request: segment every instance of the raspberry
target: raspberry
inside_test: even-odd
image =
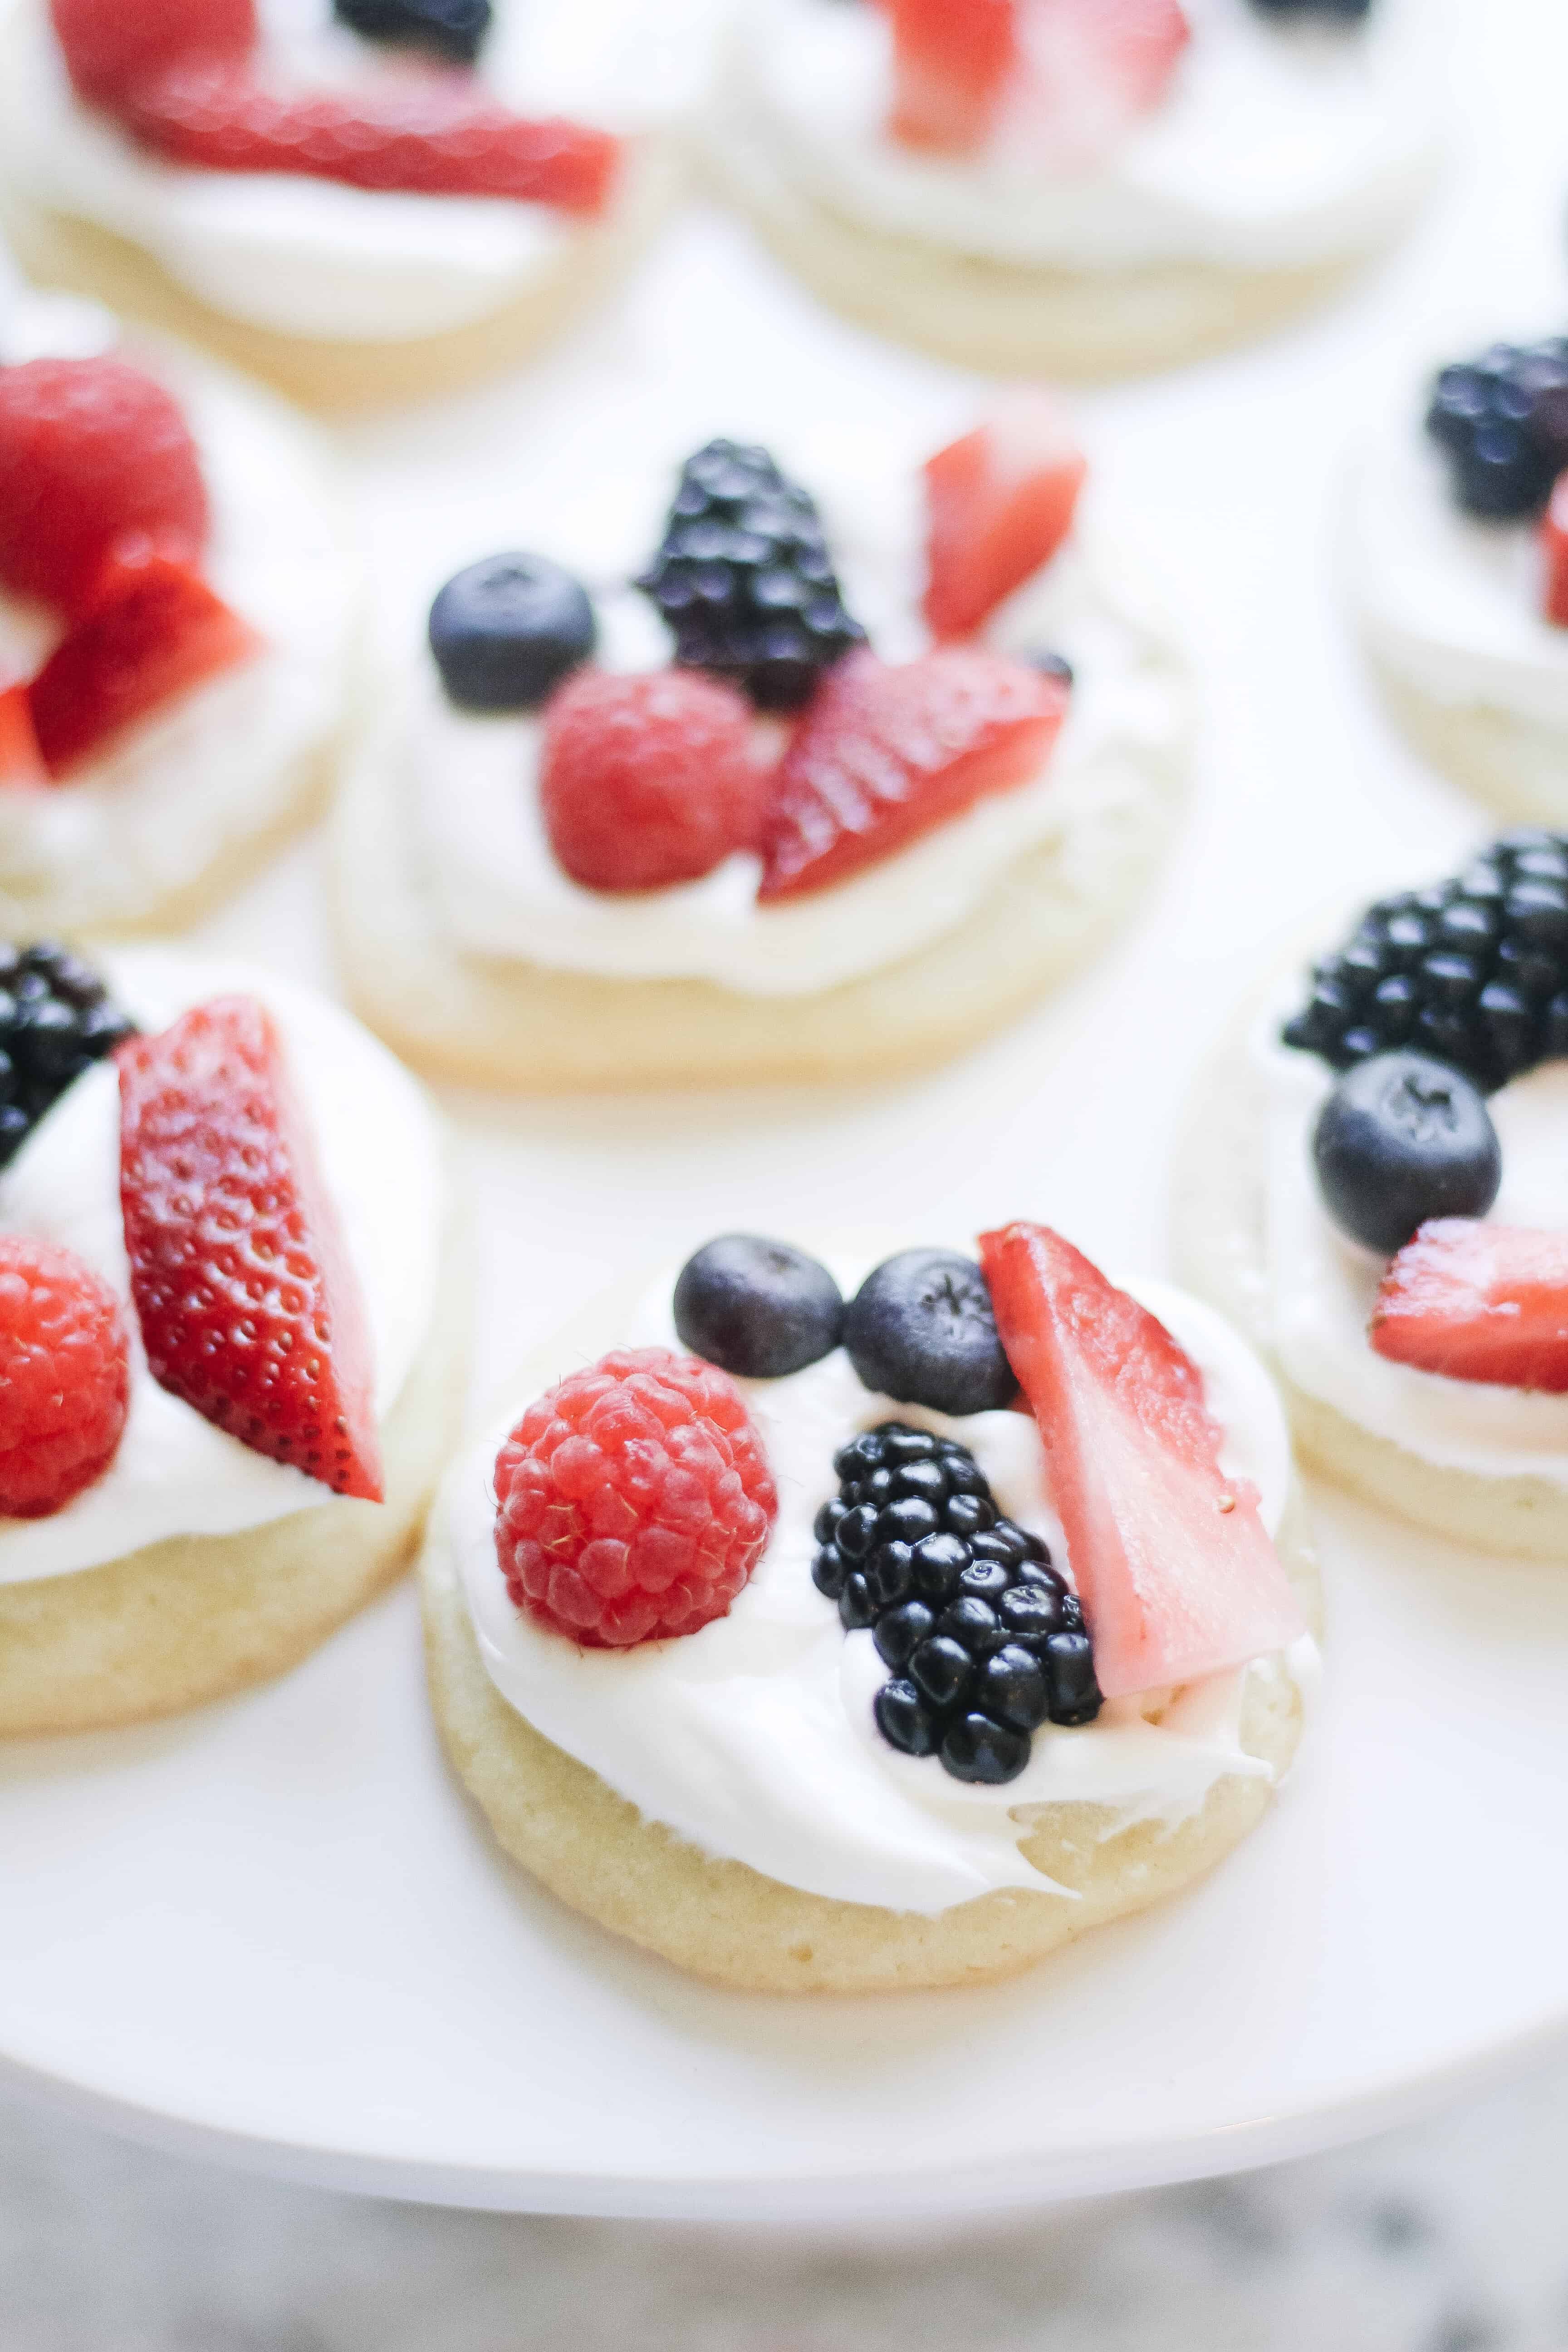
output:
[[[119,1300],[100,1276],[73,1252],[23,1235],[0,1236],[0,1516],[25,1518],[45,1517],[59,1510],[101,1475],[115,1455],[125,1423],[129,1395],[129,1340]]]
[[[50,0],[53,24],[74,89],[89,103],[111,107],[136,87],[181,59],[193,56],[236,58],[247,57],[258,43],[258,26],[253,0]]]
[[[170,394],[140,370],[112,358],[41,359],[0,370],[0,583],[18,595],[35,597],[75,614],[91,598],[111,548],[128,537],[148,536],[189,561],[199,557],[206,543],[210,516],[197,454],[179,407]]]
[[[543,815],[556,857],[569,876],[588,887],[609,891],[645,890],[694,879],[710,872],[731,852],[755,845],[768,782],[752,756],[751,715],[745,700],[728,685],[677,671],[622,676],[584,670],[563,685],[546,709],[540,788]]]
[[[689,1356],[651,1348],[613,1351],[594,1367],[567,1378],[531,1406],[501,1448],[495,1465],[497,1552],[512,1599],[518,1608],[585,1647],[620,1647],[689,1633],[727,1612],[761,1557],[778,1507],[773,1480],[741,1395],[727,1374]]]
[[[118,1052],[121,1103],[121,1202],[132,1292],[150,1370],[159,1384],[255,1451],[299,1468],[343,1495],[383,1499],[370,1337],[358,1283],[270,1016],[255,999],[233,995],[193,1009],[161,1034],[132,1039]]]
[[[171,163],[213,171],[312,175],[374,191],[482,196],[535,202],[585,215],[601,212],[609,198],[620,145],[611,135],[559,119],[529,121],[475,93],[466,81],[436,77],[372,90],[300,94],[268,89],[254,79],[247,67],[195,58],[139,85],[116,110],[135,137]]]

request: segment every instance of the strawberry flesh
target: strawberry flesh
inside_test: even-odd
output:
[[[1554,1393],[1568,1393],[1568,1234],[1456,1218],[1429,1221],[1393,1259],[1381,1284],[1370,1327],[1371,1345],[1384,1358],[1459,1381]]]
[[[778,765],[763,830],[763,901],[795,897],[841,881],[965,811],[981,798],[1016,788],[1037,776],[1048,757],[1067,710],[1068,691],[1062,681],[974,647],[943,647],[909,665],[889,667],[868,652],[849,655],[830,670]]]
[[[1259,1516],[1256,1491],[1223,1473],[1218,1459],[1221,1433],[1206,1411],[1200,1370],[1159,1321],[1050,1228],[1019,1223],[981,1237],[980,1251],[1002,1341],[1040,1429],[1070,1564],[1093,1643],[1097,1675],[1106,1697],[1152,1691],[1215,1674],[1283,1647],[1305,1630],[1304,1615]]]
[[[49,780],[33,721],[26,685],[18,683],[0,691],[0,790],[21,789],[47,785]]]
[[[1558,626],[1568,626],[1568,472],[1557,478],[1541,525],[1541,543],[1543,560],[1543,609],[1546,619]]]
[[[928,526],[928,582],[923,608],[928,625],[938,640],[963,638],[974,633],[1003,601],[1051,560],[1071,528],[1088,463],[1058,404],[1043,395],[1030,395],[1010,404],[990,421],[943,447],[924,464]]]
[[[950,153],[971,152],[984,146],[990,133],[1001,98],[1017,61],[1015,0],[882,0],[892,25],[894,47],[894,97],[889,128],[895,140],[911,147]]]
[[[139,539],[127,542],[104,568],[89,610],[51,655],[28,690],[29,712],[50,777],[60,781],[130,727],[175,697],[261,651],[262,640],[179,555],[163,552],[153,541]]]
[[[121,1192],[132,1288],[150,1370],[160,1385],[256,1452],[297,1467],[342,1495],[384,1499],[370,1336],[363,1296],[271,1016],[256,999],[236,994],[194,1008],[160,1034],[132,1038],[117,1053],[121,1102]]]
[[[49,0],[53,25],[74,89],[88,103],[112,109],[132,91],[177,62],[195,57],[232,60],[247,58],[258,42],[254,0]]]

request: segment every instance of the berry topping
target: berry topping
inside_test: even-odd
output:
[[[133,1034],[134,1024],[110,1000],[103,981],[73,953],[48,941],[26,947],[0,946],[0,1168],[10,1162],[44,1115],[87,1068],[108,1055]]]
[[[1088,464],[1064,414],[1053,400],[1034,394],[1016,401],[984,425],[941,449],[924,466],[929,573],[923,608],[929,626],[938,640],[970,636],[1001,603],[1051,559],[1070,529]]]
[[[546,709],[540,782],[542,813],[555,856],[571,877],[590,887],[608,891],[643,891],[693,880],[710,872],[731,854],[756,845],[767,778],[752,756],[751,710],[742,697],[728,686],[676,671],[624,676],[585,670],[563,686]]]
[[[259,38],[254,0],[49,0],[53,25],[75,90],[89,103],[111,108],[132,90],[188,56],[238,61],[249,56]]]
[[[689,1633],[727,1613],[763,1554],[778,1505],[764,1452],[738,1391],[722,1370],[654,1347],[615,1352],[558,1384],[530,1407],[500,1449],[495,1466],[497,1553],[511,1598],[521,1611],[584,1646],[621,1648]]]
[[[473,65],[493,22],[491,0],[332,0],[335,17],[363,37],[393,45],[426,50],[452,63]]]
[[[766,449],[716,439],[686,461],[660,547],[637,584],[655,604],[676,637],[678,663],[729,677],[763,708],[785,710],[805,703],[826,670],[866,635],[845,607],[816,507],[808,493],[785,478]]]
[[[673,1297],[674,1328],[685,1347],[737,1377],[771,1380],[790,1375],[822,1359],[839,1344],[846,1309],[837,1284],[825,1266],[791,1244],[745,1234],[730,1234],[709,1242],[688,1261],[676,1282]]]
[[[1377,901],[1365,913],[1342,950],[1316,965],[1311,997],[1281,1031],[1284,1042],[1340,1069],[1403,1045],[1458,1069],[1487,1094],[1544,1061],[1568,1055],[1568,836],[1522,827],[1496,840],[1457,877]]]
[[[1047,1452],[1053,1492],[1094,1648],[1099,1684],[1108,1697],[1160,1689],[1212,1675],[1281,1648],[1304,1631],[1304,1617],[1259,1516],[1256,1491],[1224,1474],[1217,1456],[1222,1434],[1206,1412],[1200,1370],[1157,1319],[1049,1228],[1018,1223],[981,1237],[981,1254],[1004,1345],[1025,1389]]]
[[[1368,18],[1373,0],[1251,0],[1251,4],[1258,13],[1271,18],[1290,22],[1317,19],[1331,23],[1359,24]]]
[[[259,83],[247,66],[192,58],[136,87],[116,109],[127,127],[147,148],[172,163],[209,171],[315,176],[371,191],[479,196],[533,202],[587,215],[602,211],[611,194],[620,152],[615,137],[563,120],[525,120],[485,97],[467,81],[434,76],[374,89],[303,94]]]
[[[893,25],[895,85],[890,127],[895,139],[909,146],[962,154],[983,147],[990,134],[1001,100],[1019,58],[1015,0],[968,0],[968,5],[953,5],[952,0],[883,0]]]
[[[1491,519],[1518,519],[1540,513],[1558,474],[1568,465],[1568,339],[1555,338],[1530,347],[1494,344],[1474,361],[1448,365],[1435,379],[1426,427],[1447,457],[1456,498],[1471,513]]]
[[[91,600],[111,547],[128,537],[152,536],[194,562],[205,546],[210,519],[197,454],[181,411],[169,394],[139,370],[111,358],[37,360],[0,370],[0,583],[17,595],[37,598],[74,614]]]
[[[583,586],[562,567],[542,556],[512,551],[473,563],[447,583],[437,597],[429,615],[429,643],[449,698],[462,708],[482,711],[521,710],[538,706],[571,670],[591,658],[598,636],[594,609]]]
[[[1381,1286],[1370,1326],[1371,1345],[1383,1357],[1455,1380],[1555,1393],[1568,1392],[1568,1233],[1535,1231],[1444,1217],[1422,1228],[1393,1261]]]
[[[59,780],[173,698],[258,655],[264,642],[183,559],[145,540],[124,542],[102,571],[92,604],[53,653],[29,688],[30,709],[40,750],[52,778]]]
[[[813,1581],[837,1604],[846,1631],[871,1630],[879,1654],[893,1674],[873,1702],[877,1726],[890,1745],[916,1758],[936,1754],[953,1778],[997,1784],[1016,1779],[1030,1759],[1030,1734],[1044,1722],[1079,1726],[1099,1715],[1100,1697],[1081,1609],[1040,1538],[999,1514],[989,1484],[969,1448],[892,1421],[850,1441],[834,1458],[840,1491],[816,1515]]]
[[[1320,1188],[1331,1218],[1352,1239],[1388,1255],[1402,1248],[1430,1218],[1483,1216],[1498,1195],[1502,1161],[1497,1134],[1480,1093],[1453,1068],[1412,1052],[1391,1051],[1357,1065],[1340,1079],[1316,1120],[1312,1148]]]
[[[28,689],[22,683],[0,690],[0,791],[44,786],[49,782],[32,715]]]
[[[1103,159],[1163,97],[1191,35],[1185,14],[1177,0],[1019,0],[1018,64],[998,120],[999,143],[1061,171],[1081,170]]]
[[[1556,478],[1541,526],[1542,565],[1542,608],[1545,617],[1555,625],[1568,626],[1568,470]]]
[[[129,1402],[129,1342],[119,1300],[100,1276],[73,1252],[21,1234],[0,1235],[0,1517],[34,1519],[53,1515],[97,1480],[111,1461],[121,1442]]]
[[[868,652],[853,656],[826,678],[775,772],[763,837],[764,871],[759,895],[763,901],[796,896],[841,881],[965,811],[978,800],[1032,782],[1046,765],[1069,699],[1061,681],[977,648],[949,646],[906,665],[888,667]]]
[[[121,1192],[132,1289],[151,1372],[159,1384],[253,1450],[300,1469],[342,1494],[380,1502],[383,1489],[370,1336],[359,1282],[318,1162],[307,1116],[295,1097],[272,1018],[257,1000],[235,995],[190,1010],[163,1033],[130,1041],[118,1054],[121,1105]]]
[[[956,1253],[936,1248],[917,1248],[900,1253],[875,1269],[863,1283],[845,1315],[844,1342],[859,1380],[872,1392],[957,1416],[1007,1407],[1016,1399],[1018,1383],[1001,1345],[985,1279],[976,1263]]]

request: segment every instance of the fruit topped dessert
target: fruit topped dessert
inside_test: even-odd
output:
[[[326,463],[311,434],[266,395],[180,353],[122,346],[108,316],[69,302],[23,296],[0,303],[0,921],[13,929],[127,929],[190,919],[256,866],[261,850],[309,813],[321,795],[345,714],[348,653],[359,594],[358,568],[339,538]]]
[[[1486,845],[1460,874],[1375,901],[1300,990],[1278,991],[1219,1065],[1194,1110],[1176,1206],[1184,1275],[1235,1318],[1276,1361],[1289,1388],[1299,1439],[1318,1467],[1439,1534],[1494,1552],[1568,1558],[1568,1212],[1561,1180],[1568,1132],[1568,836],[1523,828]]]
[[[426,647],[389,655],[383,720],[342,802],[336,859],[341,937],[355,1000],[400,1052],[455,1078],[531,1089],[884,1072],[954,1051],[1005,1019],[1092,950],[1162,855],[1181,791],[1186,728],[1184,665],[1114,528],[1069,419],[1045,395],[1027,394],[916,463],[859,462],[841,436],[800,467],[763,447],[718,438],[680,464],[673,500],[641,451],[608,450],[601,475],[537,463],[529,492],[530,531],[550,554],[514,550],[463,564],[429,607]]]
[[[443,1246],[445,1179],[435,1118],[417,1087],[355,1023],[323,999],[260,972],[153,949],[122,951],[100,967],[42,942],[0,949],[0,1733],[47,1732],[132,1722],[181,1709],[278,1673],[308,1654],[405,1566],[444,1454],[459,1380]]]
[[[738,17],[731,68],[713,111],[710,140],[728,187],[779,255],[824,299],[882,331],[976,366],[1088,374],[1165,363],[1247,336],[1328,289],[1401,226],[1426,185],[1435,158],[1441,40],[1420,0],[756,0]]]
[[[707,0],[9,0],[0,11],[0,167],[16,207],[17,247],[36,275],[79,287],[214,345],[301,397],[331,405],[418,396],[515,358],[548,335],[638,248],[678,177],[671,126],[701,90]]]
[[[1347,583],[1368,649],[1392,711],[1423,751],[1457,781],[1512,815],[1545,823],[1568,822],[1568,336],[1523,344],[1499,342],[1438,369],[1425,393],[1425,429],[1415,403],[1365,450],[1352,478],[1347,529]]]
[[[707,1978],[763,1990],[877,1990],[976,1981],[1013,1972],[1096,1924],[1147,1906],[1209,1869],[1260,1819],[1294,1752],[1314,1668],[1315,1576],[1292,1500],[1289,1451],[1273,1388],[1248,1349],[1210,1308],[1162,1285],[1120,1289],[1056,1232],[1019,1223],[981,1236],[978,1258],[941,1245],[900,1249],[877,1265],[825,1264],[788,1243],[733,1234],[712,1240],[641,1300],[607,1299],[535,1360],[445,1485],[422,1566],[433,1699],[453,1759],[504,1846],[575,1908]]]

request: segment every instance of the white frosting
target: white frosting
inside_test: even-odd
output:
[[[1395,675],[1426,696],[1451,709],[1482,706],[1558,729],[1568,730],[1568,631],[1544,618],[1542,562],[1534,523],[1486,522],[1467,515],[1450,491],[1447,468],[1413,407],[1361,455],[1353,469],[1346,504],[1344,560],[1347,581],[1371,648]]]
[[[1568,1488],[1568,1398],[1451,1379],[1384,1359],[1369,1344],[1368,1324],[1386,1260],[1342,1237],[1324,1209],[1310,1156],[1311,1130],[1335,1076],[1316,1056],[1284,1047],[1278,1041],[1279,1008],[1255,1033],[1251,1051],[1265,1077],[1269,1107],[1266,1257],[1273,1340],[1281,1367],[1294,1384],[1361,1426],[1434,1465],[1487,1476],[1534,1475]],[[1502,1153],[1502,1184],[1489,1221],[1539,1228],[1562,1228],[1568,1194],[1568,1065],[1553,1062],[1514,1081],[1489,1099]]]
[[[1436,80],[1445,48],[1430,0],[1375,0],[1370,21],[1358,29],[1279,26],[1241,0],[1184,0],[1194,34],[1164,100],[1091,168],[1053,169],[1020,138],[999,141],[981,158],[937,158],[901,147],[885,132],[891,84],[890,32],[881,11],[832,0],[752,0],[745,15],[732,116],[714,131],[742,173],[763,163],[843,219],[950,251],[1018,265],[1104,271],[1184,262],[1280,269],[1331,262],[1377,243],[1405,210],[1427,177],[1436,153]]]
[[[934,1914],[994,1888],[1050,1886],[1018,1850],[1037,1807],[1069,1801],[1106,1806],[1105,1835],[1139,1819],[1184,1820],[1226,1774],[1270,1778],[1270,1768],[1240,1748],[1237,1724],[1249,1675],[1309,1684],[1317,1655],[1312,1643],[1150,1701],[1117,1700],[1089,1727],[1037,1731],[1026,1772],[1003,1789],[962,1785],[933,1762],[900,1756],[875,1731],[871,1701],[887,1675],[868,1632],[845,1635],[837,1612],[810,1582],[814,1515],[834,1488],[830,1457],[850,1434],[892,1416],[953,1435],[973,1448],[1005,1512],[1047,1538],[1058,1564],[1070,1570],[1034,1422],[1005,1411],[955,1420],[869,1395],[841,1350],[784,1381],[741,1382],[779,1490],[779,1514],[762,1561],[728,1615],[690,1636],[619,1653],[583,1650],[516,1611],[496,1559],[491,1474],[497,1448],[525,1398],[487,1430],[453,1473],[436,1540],[451,1544],[486,1668],[501,1696],[529,1722],[640,1808],[712,1855],[740,1860],[767,1876],[830,1898]],[[1198,1301],[1160,1284],[1136,1286],[1201,1365],[1229,1471],[1258,1485],[1267,1525],[1277,1529],[1286,1503],[1291,1464],[1280,1404],[1264,1370],[1224,1320]],[[676,1345],[667,1278],[648,1296],[634,1343]],[[868,1269],[835,1265],[847,1292]]]
[[[0,79],[0,168],[30,201],[97,224],[144,246],[177,282],[218,310],[273,331],[344,341],[411,339],[459,328],[505,307],[558,268],[586,225],[548,205],[367,191],[294,175],[221,173],[174,167],[140,150],[107,118],[77,103],[47,23],[47,0],[17,0],[0,26],[6,68]],[[559,113],[634,137],[689,112],[701,89],[714,0],[501,0],[478,70],[492,94],[521,113]],[[333,22],[331,0],[258,0],[258,11],[271,55],[304,85],[361,83],[407,69],[397,51],[360,38]]]
[[[79,1572],[170,1537],[231,1535],[331,1501],[330,1490],[300,1471],[250,1450],[153,1381],[135,1328],[120,1197],[120,1094],[111,1065],[86,1073],[48,1113],[0,1181],[0,1231],[26,1233],[72,1249],[95,1268],[124,1300],[132,1345],[130,1411],[117,1455],[100,1479],[53,1517],[33,1521],[0,1520],[0,1584]],[[353,1018],[323,998],[249,966],[146,949],[103,960],[116,998],[149,1031],[163,1027],[189,1006],[232,991],[257,995],[275,1015],[363,1294],[373,1347],[377,1412],[384,1419],[398,1397],[431,1324],[437,1298],[446,1190],[439,1139],[426,1098],[400,1066]]]
[[[1120,808],[1135,823],[1151,765],[1176,757],[1187,725],[1184,674],[1141,579],[1142,562],[1102,519],[1092,478],[1071,542],[995,614],[987,635],[999,649],[1055,646],[1078,671],[1067,723],[1037,779],[988,800],[846,882],[778,905],[757,905],[758,859],[738,854],[701,881],[652,893],[605,895],[576,886],[554,859],[536,793],[540,726],[528,717],[474,717],[446,701],[428,655],[412,648],[387,668],[417,680],[415,709],[374,751],[402,772],[441,927],[467,951],[623,978],[700,978],[756,995],[810,993],[894,962],[963,921],[1030,849],[1057,842],[1068,873],[1089,829]],[[923,583],[923,512],[917,472],[826,436],[803,454],[781,436],[773,445],[782,464],[816,493],[848,601],[885,659],[910,659],[928,644],[917,608]],[[639,446],[584,478],[574,467],[541,483],[525,540],[591,580],[625,580],[657,542],[679,457]],[[602,595],[603,662],[622,668],[655,667],[668,659],[668,640],[650,606],[633,592]]]
[[[232,845],[266,832],[297,797],[300,766],[329,745],[344,720],[349,659],[360,593],[360,568],[341,537],[337,497],[325,451],[310,426],[243,381],[160,349],[148,363],[181,403],[199,453],[214,520],[205,571],[216,591],[265,638],[262,653],[164,705],[55,790],[0,793],[0,902],[19,923],[37,904],[49,920],[102,924],[136,919],[158,900],[198,881]],[[115,341],[113,322],[95,307],[30,297],[0,310],[0,357],[86,356]],[[58,618],[0,595],[0,676],[32,674],[64,629]]]

